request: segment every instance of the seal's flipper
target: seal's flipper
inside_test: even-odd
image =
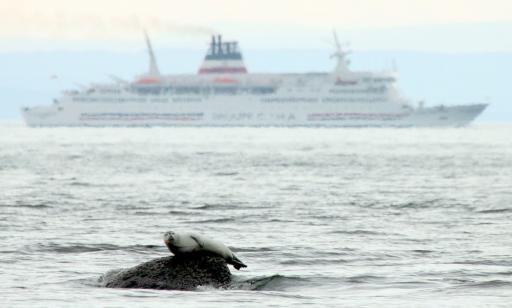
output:
[[[198,244],[201,249],[205,248],[204,247],[202,242],[195,236],[190,236],[190,238],[191,238]]]
[[[235,269],[240,270],[240,268],[248,267],[241,261],[233,254],[232,261],[231,259],[231,264],[233,265]]]

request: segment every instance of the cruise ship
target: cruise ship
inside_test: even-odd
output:
[[[112,82],[103,84],[95,83],[83,88],[65,91],[52,104],[23,108],[22,112],[27,125],[35,127],[46,126],[224,126],[341,127],[455,127],[468,125],[486,108],[486,104],[479,103],[463,105],[441,105],[428,107],[420,103],[414,103],[400,94],[397,88],[397,73],[393,71],[353,71],[349,68],[348,51],[342,46],[334,32],[335,52],[330,56],[337,61],[333,71],[318,73],[248,73],[237,41],[224,41],[220,35],[213,35],[203,61],[196,74],[183,74],[165,75],[160,73],[150,40],[145,32],[149,58],[148,72],[128,81],[112,76]]]

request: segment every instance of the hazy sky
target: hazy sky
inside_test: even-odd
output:
[[[60,0],[0,0],[0,47],[4,50],[24,50],[29,49],[107,47],[120,48],[140,45],[140,28],[145,27],[161,43],[170,45],[203,43],[197,38],[215,32],[221,32],[231,37],[246,41],[246,45],[274,48],[281,47],[301,48],[315,46],[323,49],[322,41],[330,38],[329,31],[336,27],[343,39],[350,40],[361,49],[423,49],[447,51],[497,51],[512,50],[512,39],[509,34],[512,29],[512,1],[508,0],[301,0],[217,0],[213,1],[197,0],[173,0],[117,1],[95,0],[80,1]]]

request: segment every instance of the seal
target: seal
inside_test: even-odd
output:
[[[179,255],[187,253],[203,251],[212,253],[225,259],[227,263],[233,265],[235,269],[239,270],[240,268],[247,267],[243,262],[239,260],[227,246],[220,242],[194,233],[178,233],[171,231],[169,231],[164,234],[164,241],[169,250],[175,255]]]

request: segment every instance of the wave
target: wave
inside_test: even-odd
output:
[[[313,259],[309,258],[305,259],[301,259],[292,259],[279,261],[279,264],[284,265],[325,265],[336,264],[347,263],[351,261],[345,259],[339,258],[317,258]]]
[[[512,261],[508,260],[496,260],[484,259],[482,260],[466,260],[453,262],[452,264],[471,265],[482,265],[501,266],[512,266]]]
[[[236,218],[216,218],[214,219],[208,219],[196,221],[193,222],[196,223],[201,224],[206,223],[220,223],[233,222],[237,220]]]
[[[0,207],[8,207],[23,208],[42,209],[48,208],[52,208],[52,206],[48,204],[44,203],[17,203],[15,204],[0,204]]]
[[[233,290],[264,291],[282,291],[299,286],[311,284],[310,280],[302,277],[289,277],[277,274],[273,275],[248,278],[240,276],[232,275],[232,281],[228,287],[228,289]],[[90,286],[104,286],[119,274],[127,269],[120,268],[111,270],[103,274],[99,278],[93,279],[81,279],[80,283]],[[197,287],[196,291],[208,291],[214,289],[220,289],[209,285]]]
[[[235,250],[238,252],[270,252],[278,250],[276,249],[275,249],[267,247],[246,247],[244,248],[239,248]]]
[[[234,176],[240,174],[237,172],[217,172],[212,175],[216,176]]]
[[[358,284],[371,282],[372,281],[384,279],[384,277],[377,276],[371,275],[357,275],[355,276],[347,277],[347,282],[352,283]]]
[[[103,274],[93,282],[94,281],[88,280],[87,282],[96,284],[94,285],[104,287],[113,279],[120,273],[127,269],[120,268],[118,269],[113,269]]]
[[[82,155],[72,154],[71,155],[67,155],[67,157],[66,158],[71,160],[75,159],[79,159],[83,157]]]
[[[382,233],[373,231],[357,229],[355,230],[338,230],[330,232],[330,233],[335,234],[339,234],[358,235],[386,235],[386,233]]]
[[[193,207],[192,209],[197,210],[216,209],[220,207],[225,207],[225,205],[223,204],[216,204],[205,203],[205,204],[197,207]]]
[[[164,215],[167,214],[163,212],[149,211],[137,211],[133,213],[133,214],[137,216],[157,216]]]
[[[241,204],[242,205],[248,204],[245,202],[238,202],[236,203],[206,203],[200,206],[190,208],[190,209],[197,210],[206,210],[215,209],[213,210],[221,209],[225,210],[226,209],[231,209],[235,210],[240,208]]]
[[[93,186],[91,183],[84,182],[78,181],[72,181],[74,182],[70,182],[69,185],[72,186],[85,187],[89,187]],[[99,186],[100,185],[95,185],[95,186]]]
[[[167,213],[169,214],[179,216],[188,216],[196,214],[190,211],[173,210],[172,210]]]
[[[117,250],[137,252],[147,253],[149,251],[160,251],[166,248],[162,246],[158,245],[136,245],[122,246],[110,244],[83,244],[73,243],[69,245],[63,245],[52,243],[44,245],[40,244],[27,246],[28,250],[34,250],[40,252],[70,253],[81,253],[103,251],[110,251]]]
[[[488,280],[490,281],[473,282],[466,284],[465,284],[460,287],[480,288],[489,288],[504,287],[508,287],[508,288],[512,286],[512,282],[511,281],[499,280]]]
[[[419,254],[429,254],[434,253],[436,252],[432,250],[420,249],[414,249],[416,250],[411,250],[411,252]]]
[[[199,156],[202,156],[207,155],[205,156],[219,155],[220,153],[212,151],[200,151],[193,153]]]
[[[301,285],[305,285],[309,283],[309,279],[298,277],[289,277],[277,274],[276,275],[257,277],[245,279],[233,275],[233,280],[229,288],[231,289],[244,290],[262,291],[266,290],[277,291],[282,291],[288,289],[286,288],[295,287]]]
[[[280,189],[280,190],[285,191],[300,191],[302,189],[301,186],[297,185],[288,185],[288,186],[281,188]]]
[[[266,219],[265,222],[268,223],[290,223],[297,222],[297,220],[284,219],[280,218],[273,218],[271,219]],[[262,216],[255,216],[254,218],[258,217],[257,218],[259,219],[259,217],[265,218],[268,216],[266,215]],[[261,221],[260,219],[259,221]]]
[[[234,206],[218,203],[207,203],[205,204],[197,207],[193,207],[192,209],[197,210],[201,210],[218,209],[222,209],[231,208]]]
[[[489,209],[485,210],[477,211],[477,213],[487,214],[502,213],[512,212],[512,208],[500,208],[498,209]]]
[[[409,209],[407,208],[413,209],[432,208],[445,207],[449,205],[443,203],[441,199],[432,199],[434,200],[417,201],[413,201],[401,203],[396,203],[388,205],[392,208],[401,209]]]

